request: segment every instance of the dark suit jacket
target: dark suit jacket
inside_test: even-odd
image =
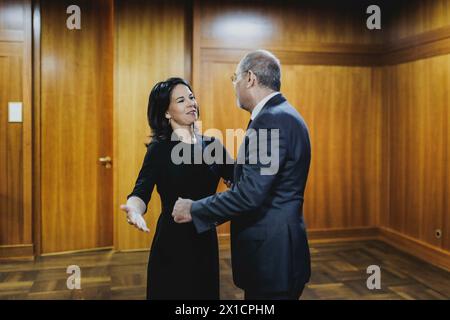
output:
[[[191,210],[194,225],[199,233],[214,227],[219,224],[231,219],[231,243],[233,276],[235,284],[242,289],[272,292],[291,290],[309,281],[310,273],[310,256],[302,210],[304,198],[304,192],[310,164],[311,150],[308,129],[301,115],[279,94],[270,99],[251,123],[238,155],[239,160],[245,154],[245,164],[235,164],[234,181],[232,188],[224,192],[193,202]],[[269,164],[258,156],[256,162],[254,157],[262,145],[267,145],[268,154],[276,154],[275,145],[279,147],[278,159]],[[264,143],[251,144],[250,140],[252,135],[260,133],[263,129],[279,129],[279,139],[276,139],[276,130],[267,135],[267,139],[258,139]],[[277,174],[262,174],[261,169],[266,169],[271,166],[278,166]],[[273,146],[275,139],[279,142]]]

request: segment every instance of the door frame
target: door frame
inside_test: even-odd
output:
[[[42,251],[41,240],[41,49],[41,21],[40,0],[33,0],[32,7],[32,49],[33,79],[32,83],[33,101],[33,175],[33,230],[34,256],[40,256]]]

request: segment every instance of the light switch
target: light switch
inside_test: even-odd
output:
[[[9,112],[8,121],[11,122],[22,122],[22,102],[9,102],[8,105]]]

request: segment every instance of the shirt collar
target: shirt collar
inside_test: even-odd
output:
[[[268,101],[273,97],[278,94],[280,94],[281,93],[277,91],[270,94],[263,98],[255,107],[252,111],[251,116],[251,120],[254,120]]]

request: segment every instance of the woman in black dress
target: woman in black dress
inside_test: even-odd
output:
[[[149,258],[147,284],[147,299],[219,299],[219,275],[218,246],[216,229],[198,235],[193,224],[176,224],[170,214],[178,197],[196,200],[214,194],[221,176],[227,183],[232,180],[233,166],[227,153],[218,140],[212,138],[208,139],[195,133],[195,122],[198,117],[198,106],[190,86],[185,80],[178,78],[171,78],[155,85],[150,94],[147,115],[152,134],[152,140],[148,146],[144,160],[133,190],[127,197],[127,204],[120,207],[127,212],[127,221],[142,231],[149,231],[142,216],[147,210],[147,206],[155,185],[160,196],[162,211],[158,220]],[[222,152],[216,154],[221,160],[211,164],[206,164],[202,155],[205,149]],[[217,161],[214,152],[209,152]]]

